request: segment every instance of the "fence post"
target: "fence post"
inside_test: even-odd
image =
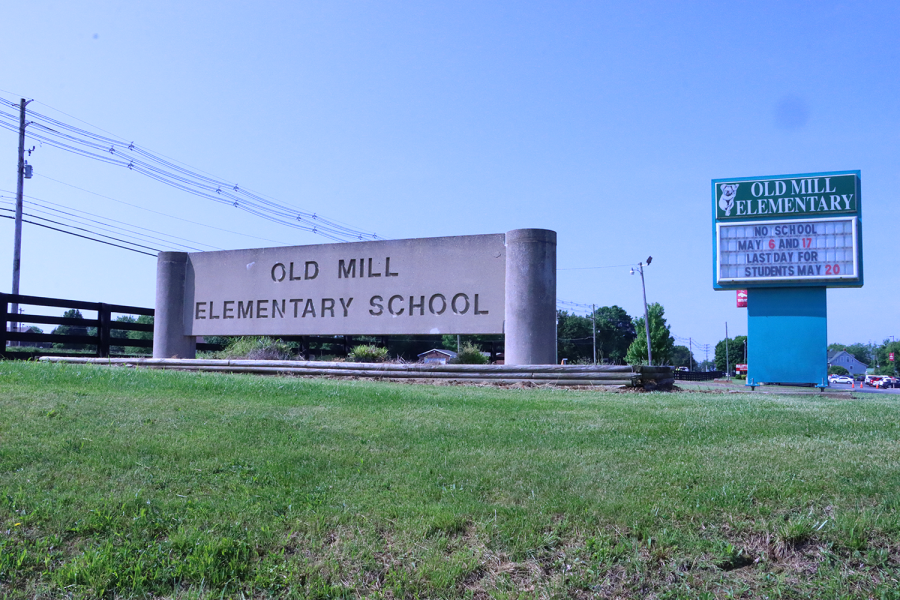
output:
[[[7,330],[8,326],[7,322],[8,314],[7,294],[0,293],[0,326],[3,326],[0,330],[0,353],[5,353],[7,344]]]
[[[100,303],[98,309],[98,337],[97,356],[101,358],[107,358],[110,356],[111,320],[111,312],[108,305],[104,303]]]

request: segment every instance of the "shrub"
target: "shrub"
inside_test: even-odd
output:
[[[293,351],[290,345],[279,339],[275,339],[265,336],[245,336],[232,338],[226,349],[216,354],[221,358],[243,358],[253,360],[290,360],[294,358]]]
[[[469,342],[465,342],[461,347],[456,358],[450,361],[455,364],[486,364],[489,362],[487,357],[483,355],[479,347]]]
[[[388,349],[372,345],[356,345],[348,355],[348,359],[353,362],[371,363],[378,362],[386,362],[388,358]]]
[[[828,368],[828,375],[849,375],[849,371],[845,368],[840,366],[835,365]]]

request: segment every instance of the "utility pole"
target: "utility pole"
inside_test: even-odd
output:
[[[20,120],[18,154],[17,185],[13,262],[12,295],[19,295],[19,289],[21,258],[22,215],[23,211],[23,191],[25,168],[24,154],[25,150],[25,131],[26,123],[25,119],[26,107],[30,102],[22,98],[20,104]],[[13,302],[10,312],[14,315],[19,315],[19,307],[18,302]],[[18,330],[18,323],[14,323],[14,325]]]
[[[692,353],[692,339],[693,338],[689,337],[689,363],[690,367],[689,370],[693,372]]]
[[[652,367],[652,356],[651,341],[649,327],[650,327],[648,309],[646,297],[646,290],[643,269],[644,263],[639,263],[639,272],[641,276],[644,306],[645,312],[645,328],[648,356],[648,365]],[[652,260],[652,256],[649,256],[646,263],[648,267]],[[634,270],[632,267],[631,273],[633,276]]]
[[[596,305],[592,304],[592,311],[591,315],[592,319],[592,325],[593,347],[593,364],[596,365],[597,363],[596,333],[595,312],[595,306]]]

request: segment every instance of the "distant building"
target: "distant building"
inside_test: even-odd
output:
[[[457,353],[451,350],[439,349],[433,349],[418,355],[419,361],[428,364],[446,364],[457,357]]]
[[[833,366],[839,366],[845,368],[851,375],[862,374],[866,373],[867,365],[861,362],[854,356],[848,352],[842,350],[840,351],[828,351],[827,358],[827,363],[829,368]]]

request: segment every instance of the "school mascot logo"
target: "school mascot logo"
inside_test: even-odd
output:
[[[721,195],[718,204],[721,210],[725,211],[725,216],[728,217],[734,205],[736,194],[739,184],[721,184]]]

